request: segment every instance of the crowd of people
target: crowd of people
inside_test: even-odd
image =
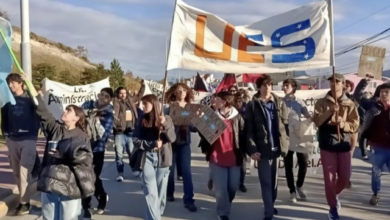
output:
[[[145,199],[145,220],[160,220],[167,202],[175,202],[175,170],[179,181],[183,181],[183,206],[191,212],[196,212],[191,167],[191,132],[198,132],[201,138],[199,145],[209,165],[209,180],[206,187],[214,190],[217,208],[216,213],[219,220],[228,220],[233,200],[237,191],[247,192],[245,185],[246,161],[250,158],[258,163],[258,174],[264,208],[264,220],[272,220],[278,212],[274,205],[278,189],[278,162],[282,156],[285,162],[286,177],[291,202],[309,197],[304,189],[307,167],[308,153],[289,141],[289,129],[288,122],[290,117],[305,118],[312,121],[318,128],[317,135],[322,162],[325,193],[329,208],[329,220],[340,219],[338,212],[341,207],[339,196],[344,189],[353,186],[350,181],[352,152],[359,143],[363,159],[367,159],[367,148],[369,143],[373,158],[371,183],[373,193],[370,203],[376,206],[380,200],[381,174],[384,165],[390,166],[390,137],[389,133],[390,113],[390,83],[381,84],[372,96],[364,92],[371,77],[362,80],[356,87],[339,74],[329,78],[331,90],[315,103],[314,113],[310,114],[305,104],[294,95],[299,86],[293,78],[283,81],[284,98],[278,97],[272,91],[272,78],[265,74],[256,80],[257,94],[232,86],[227,90],[212,95],[210,106],[227,127],[214,143],[209,143],[193,125],[175,125],[169,115],[172,105],[183,107],[195,100],[193,90],[185,84],[179,83],[170,87],[166,93],[166,103],[160,103],[155,95],[150,94],[139,98],[130,96],[127,88],[119,87],[115,92],[110,88],[102,88],[96,101],[89,101],[80,106],[70,105],[65,108],[60,123],[47,109],[42,96],[33,97],[24,89],[25,75],[12,73],[6,78],[9,87],[15,97],[16,105],[6,104],[1,110],[1,127],[9,152],[10,164],[19,188],[20,203],[15,210],[15,215],[29,214],[32,187],[36,187],[41,192],[42,214],[44,220],[75,220],[81,215],[85,218],[91,218],[94,213],[91,205],[92,195],[98,200],[97,214],[104,214],[109,197],[100,178],[103,167],[107,142],[113,131],[118,175],[116,181],[124,181],[124,152],[129,155],[130,166],[134,175],[140,178]],[[47,141],[42,163],[39,158],[35,147],[40,129],[44,132]],[[297,158],[299,168],[296,182],[293,173],[294,153]],[[199,110],[195,116],[202,117],[204,113]],[[37,105],[33,98],[39,100]]]

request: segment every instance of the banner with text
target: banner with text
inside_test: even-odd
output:
[[[331,41],[330,23],[328,5],[327,1],[318,1],[272,17],[248,25],[234,26],[215,15],[189,5],[181,0],[177,0],[174,13],[167,66],[168,70],[181,68],[199,71],[215,71],[229,73],[274,73],[298,70],[304,70],[331,66],[331,55],[330,51]],[[270,8],[273,6],[264,6]]]
[[[54,116],[59,121],[63,112],[67,105],[74,105],[81,106],[85,102],[91,100],[97,100],[97,97],[100,92],[100,90],[106,87],[110,87],[109,78],[90,84],[86,85],[75,86],[71,86],[50,80],[46,78],[41,82],[43,86],[42,91],[44,96],[44,100],[48,109]]]
[[[308,161],[308,167],[307,174],[311,174],[322,173],[322,167],[320,155],[320,150],[318,147],[318,143],[315,136],[315,131],[312,131],[313,137],[307,139],[314,140],[310,147],[305,148],[307,153],[309,154]],[[308,109],[309,112],[312,116],[314,111],[314,106],[317,100],[321,98],[326,97],[325,96],[329,90],[297,90],[295,94],[296,97],[302,99]],[[257,166],[257,162],[252,160],[251,161],[251,166],[250,171],[251,175],[256,176],[258,175]],[[280,158],[278,166],[279,166],[279,175],[285,175],[285,166],[283,158]],[[298,171],[298,164],[296,154],[294,154],[293,163],[293,169],[295,176]],[[285,97],[284,92],[280,91],[274,91],[273,93],[280,97]],[[309,129],[314,129],[313,127]]]

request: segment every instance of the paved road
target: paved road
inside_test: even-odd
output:
[[[390,219],[390,211],[388,208],[390,205],[390,179],[389,175],[383,176],[383,193],[380,205],[376,207],[372,207],[367,203],[371,196],[370,183],[370,165],[367,163],[358,159],[353,159],[354,171],[352,179],[355,184],[353,188],[344,192],[340,197],[342,204],[342,208],[340,214],[343,220],[381,220]],[[127,175],[128,179],[122,183],[115,182],[116,174],[113,151],[108,151],[106,161],[106,167],[102,175],[105,187],[109,194],[110,198],[106,214],[99,216],[93,216],[97,220],[139,220],[143,219],[143,208],[144,200],[140,182],[130,174],[127,168]],[[169,203],[163,218],[165,220],[200,220],[198,219],[211,220],[216,219],[215,210],[215,200],[212,193],[206,189],[206,184],[208,176],[208,168],[203,156],[196,147],[198,138],[193,135],[194,144],[193,149],[192,170],[196,195],[196,204],[199,208],[198,213],[190,213],[184,208],[180,198],[173,203]],[[280,186],[278,199],[276,205],[280,214],[275,220],[314,220],[327,219],[327,209],[323,188],[323,181],[321,175],[310,175],[307,179],[305,187],[309,194],[309,200],[305,202],[302,201],[295,204],[288,203],[288,191],[284,177],[280,177]],[[243,219],[244,214],[246,220],[261,220],[263,211],[258,180],[254,177],[248,176],[247,181],[248,193],[243,193],[239,192],[233,204],[232,208],[231,219]],[[35,212],[35,215],[20,217],[6,217],[0,220],[31,220],[39,219],[39,212]],[[178,181],[176,197],[182,198],[182,184]]]

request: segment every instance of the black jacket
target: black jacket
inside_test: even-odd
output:
[[[25,138],[31,138],[36,140],[38,136],[39,126],[39,119],[35,111],[35,105],[33,100],[26,91],[20,96],[14,96],[16,102],[15,106],[10,103],[5,104],[1,109],[1,129],[4,136],[12,139]]]
[[[266,111],[262,105],[260,100],[259,93],[253,96],[253,100],[249,102],[246,108],[245,115],[245,132],[247,139],[246,149],[249,156],[257,152],[261,154],[261,158],[274,159],[279,157],[282,155],[286,155],[289,149],[289,137],[287,136],[285,126],[288,122],[288,110],[283,100],[272,93],[272,99],[275,104],[276,108],[277,122],[277,127],[278,131],[276,135],[278,136],[280,145],[277,151],[273,152],[270,141],[270,133],[268,125],[268,119]]]
[[[94,194],[95,188],[94,184],[95,182],[95,175],[93,170],[92,159],[93,155],[89,141],[84,137],[80,136],[61,140],[58,142],[57,153],[49,155],[39,177],[37,186],[39,191],[47,193],[51,193],[68,197],[74,199],[78,199],[88,197]]]
[[[244,130],[244,120],[237,110],[233,108],[234,115],[230,120],[232,124],[234,141],[234,150],[236,158],[236,164],[237,166],[241,166],[243,164],[245,156],[245,143],[246,145]],[[205,153],[206,157],[206,161],[210,161],[211,154],[212,154],[214,150],[213,148],[201,134],[199,131],[199,133],[201,139],[199,144],[203,153]]]
[[[88,135],[85,132],[78,128],[67,130],[63,124],[57,121],[54,117],[47,109],[42,97],[37,95],[38,104],[36,112],[41,121],[42,129],[45,132],[47,140],[55,141],[59,141],[58,146],[58,155],[50,155],[47,142],[45,150],[38,181],[38,190],[44,192],[53,193],[70,197],[76,199],[90,196],[94,194],[94,187],[95,177],[92,164],[92,151]]]

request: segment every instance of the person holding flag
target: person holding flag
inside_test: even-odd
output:
[[[351,174],[351,147],[350,142],[353,134],[358,130],[359,124],[359,118],[356,106],[354,102],[348,98],[344,92],[345,80],[344,76],[336,73],[328,79],[331,85],[331,89],[326,96],[318,100],[315,105],[313,119],[314,124],[318,127],[318,139],[323,170],[326,198],[330,208],[328,216],[330,220],[336,220],[340,219],[338,211],[341,207],[339,200],[339,194],[345,189],[349,182]]]

